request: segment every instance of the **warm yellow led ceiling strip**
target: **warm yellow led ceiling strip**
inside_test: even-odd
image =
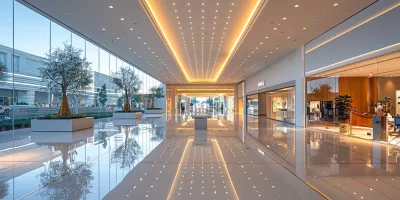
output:
[[[216,82],[226,67],[233,54],[243,38],[245,32],[248,28],[251,23],[250,23],[254,17],[256,12],[259,8],[263,0],[258,0],[249,16],[239,35],[236,40],[229,53],[225,60],[219,69],[217,73],[217,75],[213,80]]]
[[[151,13],[152,17],[155,21],[156,25],[160,28],[158,30],[162,31],[161,32],[161,34],[167,43],[168,47],[170,48],[177,63],[180,68],[188,81],[190,81],[190,80],[185,69],[182,66],[182,65],[181,61],[177,55],[176,51],[175,50],[171,44],[168,38],[165,33],[163,28],[157,17],[157,16],[153,10],[151,4],[149,4],[148,0],[145,0],[145,6],[150,9],[149,10]],[[143,1],[142,2],[143,4]]]
[[[151,4],[148,0],[140,0],[142,4],[149,12],[148,14],[150,18],[152,18],[155,26],[158,27],[157,29],[162,37],[163,37],[166,44],[169,48],[180,69],[183,73],[188,82],[217,82],[217,81],[226,67],[236,50],[240,43],[243,39],[247,29],[250,27],[251,23],[255,17],[255,15],[261,7],[261,2],[266,0],[257,0],[252,10],[249,14],[245,24],[242,28],[240,33],[236,39],[227,56],[224,60],[223,64],[217,70],[217,74],[214,78],[206,79],[191,79],[188,75],[187,71],[183,65],[181,60],[176,52],[175,48],[171,43],[169,39],[170,36],[167,35]]]

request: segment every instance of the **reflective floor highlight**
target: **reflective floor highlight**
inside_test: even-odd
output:
[[[400,181],[399,158],[400,152],[398,148],[370,142],[318,130],[297,128],[292,125],[259,117],[248,116],[247,133],[242,144],[240,116],[229,115],[218,115],[208,120],[208,143],[204,145],[195,144],[194,119],[186,115],[169,115],[130,121],[114,121],[110,119],[96,120],[94,129],[71,133],[32,133],[27,129],[1,134],[0,139],[0,199],[191,199],[364,199],[398,199]]]

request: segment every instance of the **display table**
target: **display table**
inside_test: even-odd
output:
[[[195,127],[195,132],[194,143],[204,145],[208,143],[207,134],[207,119],[211,117],[207,115],[195,115],[191,117],[195,119],[194,129]]]
[[[211,117],[207,115],[195,115],[191,117],[195,119],[195,124],[194,126],[195,130],[198,129],[203,129],[207,130],[207,119]]]

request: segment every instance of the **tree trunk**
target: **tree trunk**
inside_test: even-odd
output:
[[[129,100],[128,95],[125,95],[124,106],[123,111],[130,111],[131,109],[130,108],[130,104]]]
[[[71,115],[70,108],[68,102],[67,94],[66,93],[66,89],[63,88],[62,91],[62,101],[60,109],[57,115],[60,116],[66,116]]]
[[[156,100],[152,99],[152,102],[151,107],[154,108],[155,106],[154,105],[154,101]]]

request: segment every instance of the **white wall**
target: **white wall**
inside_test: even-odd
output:
[[[305,45],[305,65],[306,75],[309,75],[336,68],[348,64],[385,54],[400,49],[400,0],[380,0],[374,4],[312,41]]]
[[[304,112],[303,114],[304,106],[304,70],[303,47],[302,47],[295,50],[271,65],[264,67],[266,68],[249,77],[245,80],[246,92],[247,94],[253,92],[274,86],[292,81],[295,81],[296,91],[296,126],[304,126]],[[258,83],[263,81],[265,82],[264,86],[258,88]]]

